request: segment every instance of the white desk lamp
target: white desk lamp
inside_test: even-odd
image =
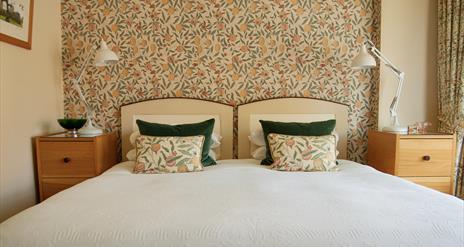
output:
[[[91,49],[82,66],[78,77],[74,81],[74,85],[77,91],[81,101],[83,102],[86,108],[87,118],[87,123],[85,127],[79,130],[79,133],[83,135],[94,135],[103,133],[103,130],[93,125],[92,120],[93,113],[93,108],[89,105],[84,96],[79,85],[88,64],[93,53]],[[112,65],[118,62],[118,56],[112,51],[108,47],[105,41],[102,40],[99,48],[95,56],[95,66],[99,67]]]
[[[397,77],[399,81],[395,97],[394,97],[390,106],[390,116],[392,120],[391,126],[384,127],[383,131],[389,132],[402,133],[407,133],[408,127],[400,126],[398,116],[398,108],[399,100],[403,84],[405,73],[401,71],[395,66],[377,49],[372,41],[368,40],[363,45],[361,49],[359,54],[353,59],[352,63],[352,67],[356,69],[369,69],[377,66],[376,60],[368,51],[368,46],[370,51],[374,55],[389,68],[390,68]]]

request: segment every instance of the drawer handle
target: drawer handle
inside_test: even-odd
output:
[[[68,157],[66,157],[63,159],[64,163],[68,163],[72,160]]]
[[[430,161],[431,157],[428,155],[426,155],[421,158],[425,161]]]

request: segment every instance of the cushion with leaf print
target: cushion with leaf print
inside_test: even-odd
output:
[[[271,169],[283,171],[336,171],[336,139],[334,135],[314,136],[296,136],[270,133],[268,136],[268,140],[272,157],[274,161],[271,166]]]
[[[261,165],[270,165],[274,162],[271,154],[267,136],[271,133],[300,136],[319,136],[330,135],[334,129],[336,125],[336,119],[331,119],[331,120],[311,122],[308,123],[304,122],[278,122],[262,120],[259,121],[262,127],[265,139],[266,145],[266,158],[261,161]]]
[[[184,137],[172,136],[168,137],[150,136],[140,135],[136,140],[136,163],[134,167],[134,173],[169,173],[188,172],[201,171],[203,167],[201,162],[203,145],[205,138],[204,136],[188,136]]]
[[[205,139],[202,152],[202,164],[205,166],[215,165],[216,163],[208,154],[210,148],[212,144],[211,140],[215,122],[214,118],[202,122],[183,124],[172,125],[166,124],[145,122],[145,121],[139,119],[135,120],[139,130],[142,135],[155,136],[194,136],[203,135]]]

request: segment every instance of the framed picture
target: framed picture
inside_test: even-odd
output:
[[[32,35],[32,31],[33,9],[34,0],[0,0],[0,41],[2,41],[18,46],[28,49],[31,49]]]

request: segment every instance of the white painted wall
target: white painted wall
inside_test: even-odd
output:
[[[399,118],[402,125],[406,126],[419,121],[431,121],[434,129],[436,128],[437,102],[436,56],[437,44],[437,0],[383,0],[381,14],[381,51],[388,58],[401,70],[405,72],[406,77],[399,107]],[[379,127],[381,128],[390,124],[389,107],[397,86],[397,80],[389,68],[381,66],[381,76],[379,106]]]
[[[55,120],[63,114],[63,104],[61,76],[61,29],[60,0],[48,0],[46,1],[35,1],[33,23],[33,31],[32,50],[28,50],[5,43],[0,41],[0,222],[20,211],[36,203],[35,168],[33,158],[32,137],[60,129]]]

